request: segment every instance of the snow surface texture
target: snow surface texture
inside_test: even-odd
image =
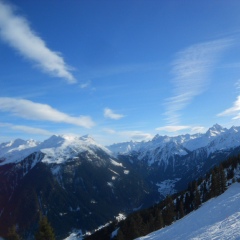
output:
[[[197,210],[189,214],[182,219],[169,226],[162,229],[154,232],[144,237],[138,238],[138,240],[157,240],[161,239],[168,240],[181,240],[190,239],[194,240],[227,239],[240,239],[240,184],[236,183],[231,185],[227,191],[218,197],[210,200]]]

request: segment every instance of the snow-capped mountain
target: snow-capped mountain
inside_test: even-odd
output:
[[[121,144],[108,147],[110,151],[115,151],[114,154],[118,155],[118,159],[125,163],[131,163],[133,168],[139,169],[142,175],[150,181],[155,183],[157,187],[162,186],[166,186],[165,182],[171,182],[171,189],[166,190],[166,189],[159,188],[160,195],[164,195],[163,192],[170,192],[179,191],[186,188],[188,182],[192,181],[200,177],[217,164],[231,156],[240,153],[240,127],[233,127],[229,129],[224,128],[217,124],[210,128],[209,128],[207,132],[202,134],[188,134],[171,137],[156,135],[151,141],[138,143],[128,152],[123,148],[121,148]],[[120,151],[124,149],[124,153]],[[127,145],[125,142],[123,146]]]
[[[240,127],[233,127],[229,129],[224,128],[217,124],[212,127],[204,134],[196,134],[190,135],[190,134],[175,136],[173,137],[156,135],[151,141],[138,143],[128,142],[130,143],[115,144],[108,147],[108,149],[114,153],[115,155],[120,154],[130,154],[133,152],[137,152],[139,160],[143,160],[147,161],[149,165],[151,165],[157,162],[159,165],[164,164],[168,164],[170,159],[174,159],[178,156],[186,156],[195,151],[201,149],[202,151],[204,147],[208,157],[212,153],[218,151],[231,149],[240,146]]]
[[[41,161],[48,163],[62,163],[67,160],[75,157],[81,152],[88,151],[92,153],[97,149],[101,149],[107,153],[110,153],[108,149],[95,142],[94,139],[87,135],[81,137],[66,135],[53,135],[48,139],[42,142],[38,142],[33,140],[29,140],[27,141],[20,139],[6,143],[2,143],[0,146],[0,165],[12,163],[18,163],[31,154],[35,152],[42,152],[44,155],[44,159]]]
[[[0,146],[0,165],[3,165],[7,163],[15,162],[20,161],[35,151],[32,149],[36,149],[40,142],[33,140],[27,140],[27,141],[20,139],[16,139],[16,140],[5,143],[1,143]]]

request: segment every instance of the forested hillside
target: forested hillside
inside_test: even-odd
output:
[[[198,209],[203,203],[212,198],[220,195],[225,192],[225,191],[230,184],[240,179],[240,155],[235,157],[232,157],[223,162],[219,165],[215,167],[203,177],[195,181],[191,182],[186,190],[171,196],[167,196],[163,201],[147,209],[135,212],[127,217],[124,221],[111,223],[108,227],[104,228],[88,237],[85,238],[88,240],[105,239],[109,239],[124,240],[131,240],[170,225],[175,221],[180,219],[194,210]]]

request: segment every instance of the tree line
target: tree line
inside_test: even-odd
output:
[[[46,216],[42,216],[40,217],[39,226],[37,231],[35,234],[35,240],[55,240],[55,236],[54,231],[49,222]],[[23,240],[17,232],[16,226],[14,226],[10,228],[6,237],[6,240]]]

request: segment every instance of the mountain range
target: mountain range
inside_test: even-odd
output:
[[[156,135],[150,142],[131,142],[119,143],[105,147],[97,143],[88,135],[80,137],[64,135],[59,136],[55,135],[42,142],[31,140],[17,139],[13,141],[0,144],[0,234],[4,236],[9,226],[16,225],[23,237],[30,239],[37,227],[40,213],[47,216],[56,233],[57,239],[62,239],[75,229],[80,229],[84,232],[92,230],[116,217],[121,213],[127,214],[138,209],[147,207],[161,200],[167,195],[184,189],[189,182],[202,176],[211,168],[223,160],[240,152],[240,127],[234,127],[227,129],[216,124],[203,134],[189,134],[172,137]]]

